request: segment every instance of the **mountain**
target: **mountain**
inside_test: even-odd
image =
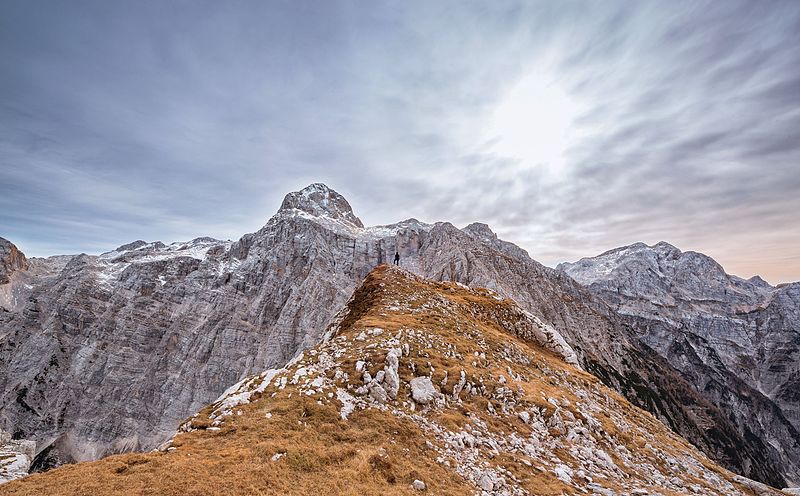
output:
[[[766,444],[765,457],[770,457],[795,484],[800,470],[800,330],[800,282],[774,288],[758,277],[746,280],[726,273],[711,257],[695,252],[684,252],[663,241],[653,246],[637,243],[573,263],[561,264],[559,268],[633,321],[642,341],[668,360],[705,397],[726,413],[743,437],[760,437]]]
[[[388,226],[364,227],[343,197],[324,185],[316,184],[287,196],[280,209],[263,228],[234,242],[202,238],[182,243],[136,241],[99,256],[80,255],[30,259],[28,269],[14,272],[2,291],[15,297],[3,300],[6,311],[0,311],[0,428],[38,443],[34,471],[68,462],[95,459],[112,453],[152,449],[169,437],[182,419],[211,402],[231,384],[252,373],[286,364],[300,351],[318,344],[329,321],[373,268],[388,261],[399,250],[403,267],[425,278],[487,288],[513,300],[566,340],[580,365],[637,406],[643,407],[727,469],[782,488],[787,471],[775,458],[762,455],[771,449],[761,437],[744,435],[723,410],[699,394],[692,383],[640,339],[636,326],[570,277],[533,261],[524,250],[497,238],[485,224],[473,224],[461,230],[446,222],[428,224],[412,219]]]
[[[264,494],[305,495],[322,491],[335,494],[462,494],[549,495],[590,493],[599,495],[632,494],[772,495],[781,493],[720,468],[651,415],[635,407],[578,366],[574,352],[553,329],[528,312],[493,291],[425,280],[399,268],[383,265],[372,271],[329,326],[322,343],[305,351],[284,366],[243,379],[181,425],[179,433],[153,453],[112,456],[97,462],[70,465],[4,485],[0,492],[10,495],[137,494]]]

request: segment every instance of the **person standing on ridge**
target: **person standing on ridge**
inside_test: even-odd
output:
[[[398,251],[396,251],[394,258],[394,265],[399,265],[400,256]]]

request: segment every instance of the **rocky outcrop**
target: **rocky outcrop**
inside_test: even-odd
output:
[[[693,252],[683,252],[663,241],[653,246],[638,243],[570,264],[563,264],[558,267],[611,305],[638,331],[641,341],[667,359],[701,394],[729,417],[739,433],[746,437],[760,439],[763,443],[762,456],[772,460],[790,482],[796,484],[800,478],[800,411],[800,385],[798,379],[800,364],[800,284],[796,283],[774,288],[758,277],[747,280],[726,274],[722,267],[708,256]]]
[[[635,328],[570,277],[536,263],[522,250],[498,239],[485,225],[474,224],[462,230],[448,223],[427,224],[411,219],[392,225],[363,228],[342,196],[319,184],[288,195],[277,214],[260,230],[234,242],[200,238],[184,243],[135,242],[100,256],[83,255],[35,260],[36,272],[24,286],[11,282],[23,292],[12,311],[0,314],[0,425],[38,441],[37,469],[67,461],[94,459],[109,453],[156,447],[170,434],[181,419],[210,401],[247,374],[283,365],[301,350],[318,344],[328,323],[374,266],[389,261],[398,250],[403,268],[427,278],[489,288],[501,298],[511,298],[542,324],[527,329],[527,335],[552,337],[551,347],[620,392],[633,403],[648,410],[723,465],[749,477],[777,485],[784,481],[772,460],[762,458],[763,443],[758,437],[744,437],[718,408],[704,398],[661,357],[639,341]],[[368,388],[375,398],[387,394],[386,371],[379,387]]]
[[[24,477],[27,475],[35,454],[35,442],[27,440],[14,440],[8,432],[0,430],[0,484]]]
[[[28,269],[28,262],[24,254],[20,252],[14,244],[0,236],[0,285],[7,284],[10,280],[11,274],[17,271]]]
[[[336,494],[406,494],[422,491],[445,496],[472,494],[519,496],[537,494],[695,494],[712,496],[779,495],[777,491],[719,467],[653,417],[545,347],[533,335],[522,337],[514,328],[528,321],[528,313],[514,302],[488,290],[426,280],[398,268],[382,265],[370,273],[331,327],[324,342],[301,353],[285,366],[249,376],[183,423],[179,432],[157,452],[111,457],[98,462],[65,467],[9,484],[7,493],[22,496],[54,493],[73,494],[91,489],[100,494],[194,494],[229,493],[303,495],[321,492]],[[385,370],[397,366],[398,386],[395,397],[372,394],[388,382]]]

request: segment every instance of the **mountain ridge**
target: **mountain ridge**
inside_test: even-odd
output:
[[[182,418],[210,402],[244,375],[287,363],[300,350],[318,344],[326,325],[374,266],[387,262],[399,250],[403,267],[428,278],[488,288],[518,302],[520,306],[565,337],[582,365],[636,404],[653,412],[664,422],[721,463],[755,479],[782,486],[784,480],[774,458],[760,458],[766,448],[758,438],[744,438],[715,406],[705,400],[661,357],[640,342],[629,323],[621,321],[608,306],[570,278],[531,259],[525,251],[497,238],[487,226],[474,224],[462,230],[446,222],[427,224],[411,219],[393,225],[364,228],[330,214],[315,216],[293,206],[278,211],[263,228],[231,242],[198,237],[190,243],[135,243],[135,248],[93,256],[83,255],[33,260],[26,283],[12,283],[18,302],[10,312],[0,312],[0,330],[8,338],[0,344],[0,427],[12,427],[21,437],[33,436],[39,446],[34,469],[44,469],[64,462],[92,459],[114,452],[156,447],[173,431]],[[336,214],[348,211],[341,202],[334,202]],[[127,398],[151,398],[150,402],[128,403]]]
[[[98,493],[216,494],[220,493],[305,494],[322,489],[341,494],[440,494],[557,495],[579,491],[602,495],[651,493],[720,495],[781,494],[767,487],[721,469],[649,414],[634,407],[591,375],[567,363],[571,354],[542,333],[543,325],[515,303],[489,290],[427,280],[398,268],[382,265],[371,271],[330,325],[321,344],[307,350],[282,367],[248,377],[226,390],[217,400],[183,422],[178,433],[155,453],[113,456],[100,461],[66,466],[0,487],[0,493],[8,495]]]

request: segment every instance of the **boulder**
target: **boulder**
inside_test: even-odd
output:
[[[412,399],[417,403],[423,405],[429,404],[437,397],[438,393],[435,388],[429,377],[424,376],[422,377],[416,377],[410,381]]]

